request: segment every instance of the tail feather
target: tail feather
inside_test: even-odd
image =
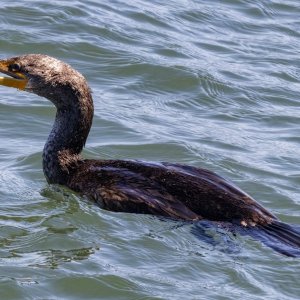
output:
[[[208,221],[200,221],[194,224],[192,229],[192,233],[202,240],[216,247],[217,243],[214,238],[214,235],[207,235],[206,231],[210,228],[218,228],[222,230],[217,232],[225,237],[227,237],[226,232],[238,233],[242,235],[248,235],[264,244],[277,252],[290,257],[300,257],[300,225],[291,225],[275,220],[271,224],[263,225],[258,225],[254,227],[241,227],[240,225],[227,223]],[[235,248],[232,243],[228,243],[230,238],[226,239],[225,244],[228,244],[227,251],[231,248]]]
[[[296,226],[290,225],[279,221],[275,221],[270,224],[266,225],[260,225],[255,228],[249,228],[248,234],[256,239],[260,240],[262,243],[278,252],[291,257],[300,257],[300,229]]]
[[[267,232],[271,235],[278,238],[279,240],[288,244],[294,247],[300,248],[300,232],[298,232],[291,226],[287,224],[279,222],[277,222],[277,221],[267,226],[261,228],[265,231]]]

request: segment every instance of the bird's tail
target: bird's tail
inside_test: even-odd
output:
[[[221,241],[224,245],[221,245],[221,249],[225,249],[226,252],[236,252],[237,246],[234,242],[234,235],[239,234],[251,237],[261,242],[265,245],[282,254],[291,257],[300,257],[300,225],[291,225],[275,220],[271,224],[263,225],[258,225],[254,227],[243,227],[238,224],[209,221],[202,220],[195,223],[192,229],[192,233],[198,237],[199,239],[215,246]],[[215,234],[223,237],[217,241],[215,239]],[[234,234],[233,236],[228,234],[229,232]],[[212,229],[216,230],[214,233]]]
[[[245,228],[245,233],[260,241],[267,246],[284,255],[292,257],[300,257],[300,225],[290,225],[276,220],[271,223],[266,225],[259,225],[255,227],[251,228]]]

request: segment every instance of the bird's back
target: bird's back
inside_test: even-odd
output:
[[[276,218],[250,197],[232,184],[209,170],[179,164],[165,163],[153,163],[137,161],[113,160],[84,160],[77,167],[70,178],[68,184],[70,188],[95,200],[102,208],[114,211],[120,211],[138,213],[145,213],[166,216],[173,218],[187,220],[207,219],[217,221],[236,221],[243,225],[265,224]]]

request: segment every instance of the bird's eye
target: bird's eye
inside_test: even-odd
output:
[[[8,66],[8,70],[12,72],[19,72],[21,68],[19,64],[15,63],[12,64]]]

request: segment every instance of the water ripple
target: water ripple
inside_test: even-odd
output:
[[[30,1],[25,4],[15,1],[5,1],[1,9],[2,38],[0,42],[0,56],[4,57],[31,52],[47,53],[69,62],[86,76],[93,91],[95,106],[95,118],[84,154],[89,157],[167,160],[208,168],[232,180],[287,222],[299,223],[299,156],[299,91],[300,87],[299,58],[299,19],[300,7],[297,0],[281,1],[189,1],[185,0],[123,1]],[[1,87],[0,107],[0,199],[0,262],[2,273],[0,277],[0,299],[15,299],[59,298],[68,299],[96,298],[115,299],[185,299],[188,294],[191,299],[241,298],[251,295],[253,299],[293,299],[298,296],[299,278],[299,262],[279,256],[257,242],[241,237],[235,237],[238,252],[232,253],[225,252],[223,245],[215,247],[195,238],[191,233],[191,226],[178,226],[172,222],[155,218],[103,211],[64,188],[47,186],[41,167],[41,152],[56,112],[51,104],[39,97]]]

